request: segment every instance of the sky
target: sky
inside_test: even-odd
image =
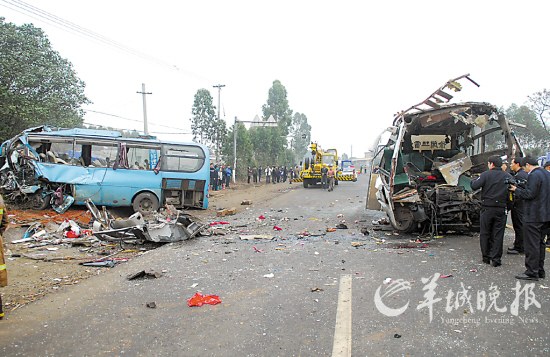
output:
[[[422,0],[366,1],[282,0],[276,1],[246,0],[157,1],[127,0],[48,0],[0,0],[0,16],[17,25],[28,23],[43,29],[55,50],[72,63],[77,76],[86,83],[85,95],[94,103],[86,106],[85,122],[125,129],[143,130],[142,82],[149,94],[146,98],[149,131],[161,138],[190,142],[190,117],[195,93],[202,88],[210,90],[216,106],[220,97],[220,116],[231,126],[235,119],[249,121],[260,115],[274,80],[279,80],[286,89],[289,105],[292,110],[306,115],[312,128],[312,139],[324,148],[337,148],[340,153],[362,158],[379,133],[392,124],[394,114],[422,101],[448,80],[468,73],[481,87],[464,83],[464,89],[454,99],[486,102],[506,107],[513,103],[525,104],[529,95],[550,87],[548,15],[550,11],[550,1],[440,1]],[[45,19],[54,15],[64,26]],[[74,25],[78,26],[79,33],[66,28]],[[213,85],[225,84],[220,93]]]

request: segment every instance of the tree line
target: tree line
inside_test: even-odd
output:
[[[85,83],[77,75],[70,62],[53,49],[45,33],[31,24],[17,25],[7,22],[0,16],[0,124],[0,142],[7,140],[27,128],[40,125],[67,128],[84,126],[84,111],[81,106],[92,102],[84,95]],[[234,165],[234,138],[236,142],[238,176],[244,177],[248,166],[290,166],[300,162],[306,151],[311,139],[311,127],[305,114],[293,111],[289,105],[287,90],[279,80],[274,80],[268,92],[266,103],[262,107],[260,122],[266,122],[272,117],[276,123],[275,127],[257,126],[247,127],[246,123],[238,121],[228,127],[225,120],[217,117],[211,93],[206,89],[197,90],[191,110],[191,128],[195,141],[205,144],[211,149],[212,156],[217,162]],[[527,154],[538,156],[550,151],[550,91],[544,89],[529,96],[524,105],[513,104],[500,110],[515,124],[513,129]],[[137,135],[134,131],[126,135]]]
[[[191,128],[194,140],[206,145],[211,148],[213,162],[232,166],[237,162],[237,176],[246,177],[247,167],[285,166],[290,167],[298,163],[306,153],[311,137],[311,127],[308,123],[306,115],[298,112],[294,113],[289,106],[286,89],[279,80],[275,80],[269,90],[267,101],[262,107],[262,118],[253,123],[251,120],[241,121],[237,120],[228,128],[225,120],[216,118],[216,111],[211,93],[206,89],[200,89],[196,92],[192,109]],[[275,121],[275,125],[270,125],[270,117]],[[237,160],[235,162],[235,143]]]

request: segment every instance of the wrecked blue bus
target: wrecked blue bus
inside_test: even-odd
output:
[[[71,204],[84,205],[89,199],[96,205],[117,207],[130,206],[137,212],[148,213],[168,204],[178,208],[193,208],[206,209],[208,205],[209,149],[202,144],[171,142],[148,138],[129,138],[116,131],[77,128],[64,130],[53,130],[45,125],[25,130],[15,137],[3,143],[0,149],[0,188],[6,200],[23,208],[44,209],[51,205],[57,211]]]

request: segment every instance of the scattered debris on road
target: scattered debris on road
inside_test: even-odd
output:
[[[143,270],[136,273],[131,274],[127,276],[127,279],[130,280],[145,278],[159,278],[163,276],[163,273],[155,270],[153,269],[146,269],[148,270]]]
[[[217,211],[216,216],[221,217],[229,215],[235,215],[237,212],[236,208],[234,207],[227,209],[222,209]]]
[[[197,292],[194,296],[187,300],[189,308],[190,307],[195,307],[193,306],[199,307],[204,305],[205,304],[214,305],[218,304],[222,302],[218,295],[202,295],[201,293]]]

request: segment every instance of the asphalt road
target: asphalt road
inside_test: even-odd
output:
[[[332,193],[316,188],[294,188],[270,201],[257,203],[237,215],[224,217],[231,225],[223,225],[227,234],[204,237],[165,246],[30,305],[13,312],[0,325],[0,356],[308,356],[465,355],[549,355],[548,321],[550,301],[545,280],[528,285],[513,278],[515,274],[523,271],[523,256],[504,256],[502,267],[494,268],[481,263],[478,236],[447,236],[424,243],[414,243],[416,236],[394,235],[391,230],[375,230],[372,221],[384,215],[364,209],[366,178],[362,175],[357,183],[341,182]],[[187,300],[197,292],[219,295],[222,304],[188,308]],[[166,272],[161,278],[129,281],[127,275],[148,268]],[[241,236],[254,234],[272,235],[274,239],[241,240]],[[349,228],[325,232],[343,221]],[[510,245],[514,233],[507,231],[505,245]],[[155,302],[156,308],[145,307],[147,302]],[[367,226],[369,235],[360,234]]]

